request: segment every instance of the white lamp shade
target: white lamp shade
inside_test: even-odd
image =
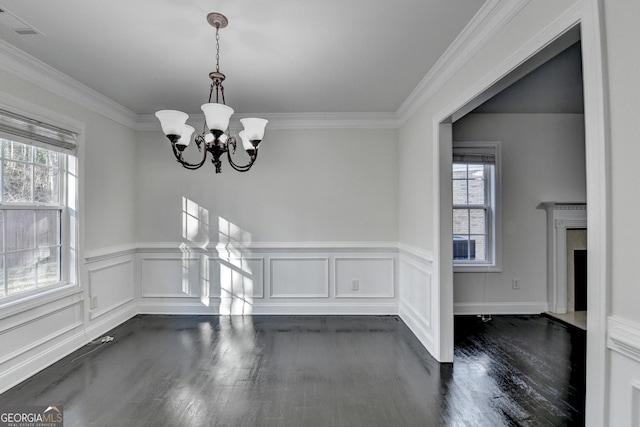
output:
[[[216,130],[224,132],[228,127],[230,118],[234,111],[232,108],[223,104],[215,103],[202,104],[201,108],[205,115],[206,122],[208,130]]]
[[[245,118],[240,120],[243,126],[247,136],[248,140],[263,140],[265,130],[268,120],[259,118]]]
[[[238,132],[238,135],[241,139],[243,147],[246,150],[244,151],[255,150],[255,147],[251,144],[250,140],[247,136],[247,132],[245,130]]]
[[[180,139],[175,143],[186,146],[189,145],[190,141],[191,141],[191,137],[195,130],[192,126],[188,125],[185,125],[182,130]]]
[[[165,135],[181,135],[185,125],[186,121],[189,116],[185,113],[180,111],[172,110],[162,110],[156,112],[155,115],[159,120],[161,124],[162,129]]]

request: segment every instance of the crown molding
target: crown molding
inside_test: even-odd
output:
[[[396,129],[400,127],[400,123],[395,113],[363,113],[278,113],[234,114],[233,123],[242,118],[253,117],[260,117],[269,120],[269,130],[311,129]],[[160,131],[158,119],[152,114],[139,115],[135,128],[138,131]],[[199,114],[190,115],[190,121],[198,123],[204,123],[204,114]],[[232,122],[232,130],[240,130],[239,126],[235,129]]]
[[[435,119],[439,121],[449,116],[453,117],[473,98],[491,88],[495,83],[500,81],[515,70],[551,44],[566,36],[570,28],[580,22],[584,5],[580,2],[576,2],[535,35],[486,74],[443,109]]]
[[[74,102],[125,126],[134,129],[137,119],[137,114],[87,86],[81,83],[10,44],[0,39],[0,68],[55,94]]]
[[[530,0],[488,0],[480,9],[418,85],[397,110],[397,116],[401,126],[423,105],[442,88],[451,76],[462,68],[475,54],[483,46],[500,30],[527,4]]]

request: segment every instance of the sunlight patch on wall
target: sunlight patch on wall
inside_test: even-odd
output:
[[[194,294],[191,288],[189,271],[191,267],[191,262],[195,256],[199,257],[202,270],[200,272],[200,299],[203,305],[210,306],[209,292],[209,278],[207,266],[207,258],[206,253],[202,253],[195,248],[206,249],[209,241],[209,214],[208,210],[192,200],[182,196],[182,236],[186,241],[179,246],[182,253],[182,289],[183,293],[190,295]],[[194,292],[196,288],[194,285]]]
[[[188,241],[205,250],[209,242],[209,211],[195,202],[183,196],[182,201],[182,222],[183,238]]]
[[[216,247],[220,263],[220,290],[221,296],[220,314],[231,315],[248,315],[252,313],[254,280],[251,269],[247,260],[243,258],[243,254],[251,240],[251,234],[235,224],[219,216],[218,221],[218,243]]]

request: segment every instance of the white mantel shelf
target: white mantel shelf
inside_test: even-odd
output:
[[[568,229],[587,228],[587,216],[586,203],[574,202],[541,202],[537,208],[547,210],[547,289],[549,312],[563,314],[567,313],[567,284],[566,249],[567,241],[566,234]]]

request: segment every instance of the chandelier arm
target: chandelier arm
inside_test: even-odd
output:
[[[213,93],[215,85],[215,84],[213,81],[210,86],[210,91],[208,99],[208,102],[211,103]],[[205,124],[206,126],[206,123]],[[206,130],[206,127],[205,128]]]
[[[201,162],[192,164],[184,160],[182,156],[182,152],[177,148],[175,143],[172,143],[172,148],[177,161],[184,167],[191,170],[195,170],[201,167],[205,163],[207,155],[207,151],[206,148],[203,152],[203,157]]]
[[[229,163],[232,167],[235,170],[239,172],[245,172],[249,170],[253,165],[255,162],[257,158],[257,149],[254,154],[251,157],[251,159],[249,163],[245,165],[239,165],[235,163],[232,159],[230,151],[227,151],[227,155]]]

